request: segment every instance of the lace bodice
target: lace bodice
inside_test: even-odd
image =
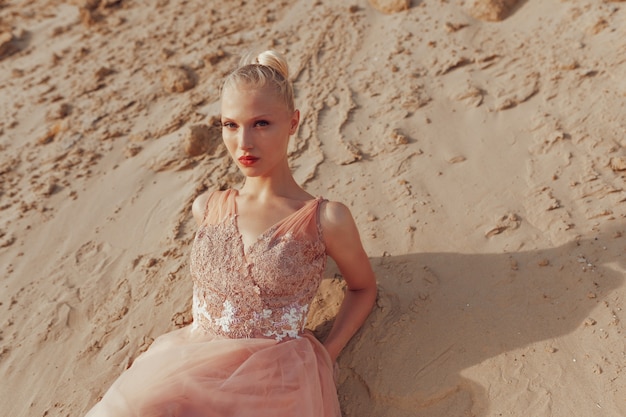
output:
[[[302,208],[265,231],[246,251],[237,224],[236,189],[213,194],[209,199],[205,221],[197,231],[191,253],[191,273],[194,285],[193,292],[193,327],[208,332],[234,338],[265,337],[280,341],[286,338],[296,338],[303,332],[309,306],[318,288],[327,261],[318,218],[318,207],[322,199],[309,200]]]

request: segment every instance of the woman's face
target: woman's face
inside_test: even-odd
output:
[[[266,86],[262,88],[254,88],[243,85],[226,87],[222,93],[221,112],[222,134],[223,140],[231,156],[245,175],[250,177],[269,176],[283,168],[288,168],[287,159],[287,152],[290,135],[295,134],[299,121],[299,110],[290,112],[283,100],[277,95],[271,86]]]

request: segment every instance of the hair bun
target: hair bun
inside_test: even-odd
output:
[[[254,88],[263,88],[269,85],[276,90],[276,92],[284,101],[289,111],[294,111],[295,107],[294,102],[293,86],[289,77],[289,72],[287,62],[283,55],[273,50],[267,50],[258,54],[252,53],[245,54],[240,61],[239,66],[230,73],[226,78],[222,86],[222,91],[231,86],[245,85]]]
[[[287,62],[283,55],[273,50],[267,50],[259,54],[256,59],[257,63],[261,65],[267,66],[275,70],[283,76],[285,80],[288,80],[289,75],[289,71]]]

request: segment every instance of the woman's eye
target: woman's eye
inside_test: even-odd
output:
[[[264,120],[259,120],[261,121],[258,121],[254,124],[257,126],[263,127],[269,125],[269,122]]]
[[[223,122],[222,125],[222,127],[226,128],[231,129],[236,127],[235,123],[231,122]]]

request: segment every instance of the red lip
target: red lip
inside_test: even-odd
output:
[[[251,166],[258,161],[259,158],[249,155],[245,155],[238,158],[238,159],[241,164],[245,166]]]

